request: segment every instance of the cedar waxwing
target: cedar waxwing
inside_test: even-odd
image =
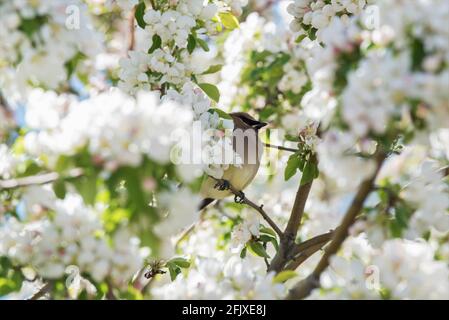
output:
[[[252,182],[260,166],[260,161],[263,151],[263,145],[258,136],[259,129],[264,127],[268,124],[258,121],[248,114],[244,112],[229,113],[234,123],[233,140],[233,148],[236,154],[242,159],[242,166],[235,166],[231,164],[224,172],[222,179],[228,182],[236,189],[241,191]],[[231,195],[232,192],[220,186],[215,179],[209,176],[202,183],[200,194],[204,198],[199,207],[200,211],[216,199],[222,199]]]

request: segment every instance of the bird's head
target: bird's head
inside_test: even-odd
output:
[[[240,122],[240,121],[247,126],[252,128],[256,130],[258,130],[266,126],[269,123],[262,122],[257,120],[247,113],[245,112],[236,112],[234,113],[230,113],[230,115],[234,120],[234,122]]]

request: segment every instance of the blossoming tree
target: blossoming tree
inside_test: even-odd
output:
[[[449,299],[449,28],[449,3],[445,0],[285,0],[72,0],[0,1],[0,297],[24,299],[152,299],[419,299]],[[199,190],[205,176],[220,180],[234,160],[230,111],[244,111],[271,124],[261,136],[266,148],[260,171],[238,204],[226,199],[198,212]],[[192,141],[185,135],[195,127],[200,133],[201,161],[180,161]],[[232,193],[239,195],[241,191],[229,186]]]

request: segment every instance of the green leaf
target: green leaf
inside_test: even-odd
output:
[[[390,221],[390,230],[392,234],[393,237],[398,237],[396,238],[402,237],[403,232],[408,226],[410,218],[413,212],[413,210],[404,206],[397,206],[399,207],[395,208],[394,217],[395,218]]]
[[[48,18],[44,16],[36,16],[36,17],[29,19],[23,18],[22,16],[21,23],[18,28],[18,29],[24,33],[31,39],[36,32],[40,30],[43,25],[47,22]]]
[[[258,256],[265,258],[270,258],[262,244],[259,242],[254,241],[250,241],[249,243],[249,247],[252,252]]]
[[[21,287],[24,280],[23,274],[22,274],[21,270],[14,268],[13,264],[8,258],[4,257],[0,257],[0,297],[1,297],[12,292],[19,291]]]
[[[240,254],[240,258],[243,259],[246,257],[247,252],[247,248],[246,246],[241,250]]]
[[[54,194],[60,199],[64,199],[66,195],[67,190],[66,188],[65,181],[61,179],[54,181],[52,188],[53,187]]]
[[[261,226],[259,232],[260,230],[260,233],[271,235],[271,236],[276,237],[276,234],[274,230],[270,228],[265,227]]]
[[[179,257],[169,260],[171,261],[168,262],[172,263],[181,268],[189,268],[190,266],[190,262],[186,259]]]
[[[180,267],[179,267],[175,264],[170,262],[170,261],[165,265],[167,265],[169,272],[171,280],[174,281],[178,275],[182,272]]]
[[[422,64],[426,54],[424,43],[420,39],[416,38],[412,41],[411,45],[412,49],[411,51],[412,69],[413,71],[417,71],[422,70]]]
[[[211,74],[215,73],[221,70],[223,66],[224,65],[214,65],[210,66],[207,70],[202,73],[202,75]]]
[[[210,50],[208,45],[207,42],[200,38],[196,38],[196,42],[201,46],[204,51],[208,52]]]
[[[298,142],[299,140],[299,136],[295,136],[287,134],[283,137],[287,140],[293,142]]]
[[[399,207],[395,209],[395,216],[396,220],[400,227],[404,228],[404,229],[408,227],[408,223],[409,217],[407,210],[402,206]]]
[[[146,24],[143,17],[144,17],[146,6],[144,1],[142,1],[136,6],[135,11],[135,17],[138,25],[143,29],[146,27]]]
[[[162,41],[159,35],[155,34],[152,38],[152,45],[150,49],[148,51],[149,54],[153,53],[155,50],[160,48],[162,43]]]
[[[37,163],[31,160],[24,162],[25,166],[26,164],[23,174],[20,174],[20,176],[32,176],[38,174],[42,169]]]
[[[71,164],[71,158],[62,155],[61,157],[60,155],[56,163],[55,168],[56,172],[61,173],[62,173],[70,168]]]
[[[214,112],[218,114],[220,118],[231,120],[232,118],[229,114],[218,108],[212,108],[208,110],[208,111],[212,113]]]
[[[230,12],[220,12],[219,15],[221,21],[225,28],[231,30],[238,28],[239,28],[239,22],[237,18]]]
[[[303,170],[303,173],[300,184],[303,185],[304,185],[311,182],[313,179],[317,178],[319,173],[317,165],[314,161],[310,161],[309,159],[308,163],[307,161]]]
[[[76,180],[73,181],[73,184],[83,199],[86,204],[93,205],[95,202],[97,191],[97,186],[96,175],[92,174],[87,176],[81,177]]]
[[[215,85],[206,83],[201,83],[197,85],[210,97],[210,98],[216,102],[219,102],[220,96],[219,90],[218,89]]]
[[[188,38],[187,49],[190,55],[191,54],[194,50],[196,46],[196,38],[191,34],[189,34]]]
[[[270,242],[274,239],[276,239],[271,236],[272,235],[270,235],[264,234],[260,235],[259,240],[265,243]]]
[[[289,158],[285,169],[284,176],[285,181],[287,181],[292,177],[295,175],[301,164],[301,160],[299,154],[296,153],[292,155]]]
[[[292,278],[297,277],[297,273],[294,271],[290,270],[286,270],[279,273],[273,278],[273,282],[276,283],[283,283]]]
[[[80,52],[78,52],[68,61],[64,65],[67,71],[67,78],[69,79],[75,72],[78,66],[83,60],[87,58],[87,56]]]
[[[299,35],[296,39],[295,42],[298,43],[299,43],[308,36],[305,34],[301,34],[303,35]]]

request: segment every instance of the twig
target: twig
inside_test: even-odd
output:
[[[322,273],[329,265],[329,258],[336,253],[339,249],[349,233],[349,229],[353,224],[357,216],[363,208],[364,202],[373,189],[375,181],[386,156],[384,152],[379,149],[376,153],[376,169],[372,176],[361,183],[359,189],[345,215],[340,225],[333,236],[331,243],[326,248],[325,252],[312,274],[292,288],[288,294],[287,299],[302,299],[308,296],[312,290],[319,286],[319,279]]]
[[[117,296],[115,294],[113,289],[114,289],[112,284],[109,280],[107,281],[106,281],[108,289],[105,295],[108,300],[117,300]]]
[[[449,166],[445,166],[447,167],[444,167],[438,170],[439,173],[440,171],[443,175],[443,177],[449,176]]]
[[[272,148],[280,150],[292,152],[294,153],[299,151],[298,149],[290,148],[282,146],[273,145],[268,143],[264,143],[264,146],[268,148]]]
[[[315,245],[325,243],[331,240],[336,230],[332,230],[328,232],[314,237],[299,244],[295,246],[295,247],[292,253],[295,256],[302,253],[302,252]]]
[[[81,168],[76,168],[69,170],[66,174],[62,175],[56,172],[47,173],[31,176],[13,179],[4,180],[0,180],[0,190],[6,190],[35,185],[40,185],[50,183],[58,180],[59,179],[72,179],[77,178],[83,176],[84,172]]]
[[[267,214],[263,209],[263,205],[259,206],[254,203],[250,200],[245,197],[242,199],[243,203],[244,203],[253,208],[261,214],[261,215],[280,237],[281,237],[283,236],[282,232],[278,226],[275,223]]]
[[[7,111],[9,109],[9,105],[1,90],[0,91],[0,107],[4,107]]]
[[[178,237],[175,242],[175,249],[177,249],[181,243],[183,241],[194,231],[196,227],[202,223],[204,221],[205,211],[203,210],[200,214],[198,221],[194,222],[188,227],[183,231],[182,231]]]
[[[52,284],[48,282],[47,282],[35,293],[27,300],[37,300],[44,296],[51,290],[52,286]]]
[[[13,118],[12,111],[11,113],[11,108],[7,100],[4,96],[1,90],[0,91],[0,109],[2,109],[4,110],[5,115],[9,118]],[[0,111],[1,113],[1,110]]]
[[[279,227],[276,224],[268,215],[263,209],[263,205],[259,206],[257,205],[246,197],[241,191],[236,189],[229,183],[229,189],[234,195],[239,197],[241,198],[241,202],[251,207],[260,213],[260,214],[265,220],[282,239],[283,234]],[[218,182],[224,183],[224,179],[219,179],[213,178]]]
[[[159,274],[164,274],[167,272],[158,269],[154,269],[151,267],[145,266],[137,274],[133,284],[133,287],[139,291],[143,294],[145,291],[151,284],[154,280],[155,276]]]
[[[135,47],[135,17],[136,7],[134,7],[131,12],[131,14],[129,20],[129,28],[130,36],[128,48],[128,51],[133,51]]]

